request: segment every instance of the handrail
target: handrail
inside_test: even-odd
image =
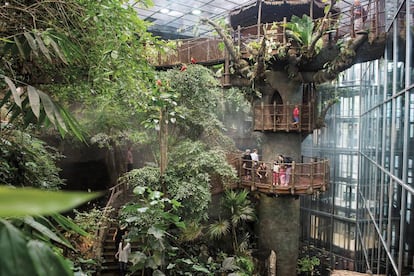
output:
[[[227,157],[227,162],[235,168],[239,181],[238,183],[234,183],[227,187],[219,186],[212,187],[212,193],[214,194],[222,192],[226,189],[247,188],[253,191],[257,190],[267,194],[281,195],[285,194],[296,195],[307,195],[325,191],[329,183],[329,160],[310,158],[308,162],[293,162],[290,164],[280,164],[283,165],[291,165],[291,170],[289,170],[289,183],[282,183],[278,174],[277,184],[274,180],[273,169],[273,162],[268,162],[261,161],[258,163],[265,163],[267,168],[268,176],[266,179],[260,179],[256,174],[258,166],[244,169],[242,166],[243,161],[253,162],[250,160],[243,160],[241,156],[235,156],[235,154],[229,154]]]
[[[110,194],[109,198],[106,204],[102,215],[98,223],[99,226],[95,234],[95,238],[93,246],[93,250],[96,260],[98,260],[102,257],[103,241],[107,232],[107,229],[109,225],[108,218],[114,210],[111,208],[116,199],[121,195],[125,197],[128,186],[127,182],[121,182],[110,188],[109,187]]]
[[[208,38],[204,37],[202,38],[194,38],[182,40],[177,40],[177,47],[175,51],[170,51],[166,54],[159,53],[157,60],[149,60],[150,63],[159,66],[172,66],[184,63],[190,63],[192,56],[198,63],[210,63],[213,61],[224,62],[225,58],[225,51],[220,45],[224,41],[219,37]],[[232,35],[233,41],[241,53],[246,52],[246,46],[251,42],[257,42],[264,37],[264,33],[257,34],[257,29],[266,30],[266,37],[274,42],[286,43],[285,27],[287,22],[285,18],[282,22],[263,23],[245,27],[239,27],[232,31]],[[334,32],[329,32],[322,38],[325,42],[329,41],[334,42],[346,36],[355,37],[354,21],[352,3],[350,5],[341,9],[340,13],[332,13],[329,17],[328,22],[329,26],[325,26],[326,30],[333,28]],[[385,20],[384,11],[380,9],[379,0],[373,0],[363,6],[367,11],[368,15],[365,24],[365,28],[374,36],[378,36],[381,32],[385,32]],[[312,19],[316,23],[323,19],[322,18]],[[296,47],[292,44],[291,48]]]
[[[313,110],[313,105],[309,103],[310,104],[303,104],[297,105],[300,111],[299,116],[299,122],[295,125],[292,120],[293,118],[292,114],[295,104],[266,104],[262,103],[254,106],[253,112],[254,122],[253,128],[257,131],[274,131],[272,132],[281,131],[301,131],[312,132],[314,127]]]

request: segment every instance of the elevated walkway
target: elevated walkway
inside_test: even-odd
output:
[[[253,113],[254,122],[253,127],[254,131],[270,131],[275,132],[279,131],[294,132],[298,132],[311,133],[314,128],[315,117],[314,110],[314,105],[310,104],[306,104],[298,105],[300,111],[298,124],[293,124],[292,118],[292,112],[296,105],[290,104],[283,105],[281,104],[275,104],[271,105],[262,103],[262,104],[254,106]]]
[[[169,68],[195,62],[204,65],[208,65],[221,64],[229,61],[222,39],[218,37],[213,38],[198,38],[175,41],[175,49],[169,51],[164,53],[159,52],[155,59],[153,56],[148,62],[160,68]],[[239,27],[232,31],[231,35],[233,43],[236,47],[243,58],[249,59],[252,50],[264,36],[275,46],[272,54],[276,54],[278,50],[277,45],[281,43],[286,44],[288,40],[285,24],[287,20],[286,18],[281,22],[263,23],[246,27]],[[342,5],[340,13],[329,15],[326,30],[332,30],[323,37],[324,44],[335,43],[347,37],[351,38],[356,36],[352,4],[354,1],[345,1]],[[367,19],[364,24],[364,29],[368,30],[371,37],[376,37],[380,34],[385,32],[385,17],[382,5],[380,0],[370,0],[363,6],[368,14]],[[226,72],[222,78],[223,85],[229,85],[228,78],[229,72]],[[313,19],[316,23],[319,19]],[[310,13],[312,18],[312,11]]]
[[[292,169],[281,171],[275,175],[273,171],[273,162],[261,162],[252,168],[244,169],[242,166],[243,161],[241,157],[231,157],[228,162],[236,169],[239,178],[238,182],[231,184],[229,188],[217,183],[211,189],[212,194],[217,194],[222,192],[226,189],[244,188],[252,191],[256,191],[270,195],[311,195],[317,193],[326,191],[329,184],[329,175],[330,169],[328,160],[318,160],[310,158],[304,158],[302,163],[293,162],[290,164],[281,164]],[[260,178],[256,171],[260,163],[265,163],[267,168],[267,177]]]

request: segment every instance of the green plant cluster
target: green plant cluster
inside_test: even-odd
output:
[[[62,157],[57,150],[49,146],[43,141],[36,138],[28,133],[9,128],[0,130],[1,135],[0,142],[0,184],[18,187],[33,187],[52,190],[56,190],[63,186],[64,182],[59,176],[60,168],[56,167],[56,162]]]

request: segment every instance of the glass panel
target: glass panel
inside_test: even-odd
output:
[[[407,49],[413,49],[414,41],[413,43],[414,37],[414,1],[412,0],[411,1],[407,2],[409,6],[410,16],[410,20],[409,27],[410,31],[408,32],[409,38],[407,38],[408,45]],[[410,61],[410,68],[408,77],[410,78],[409,81],[410,84],[414,83],[414,54],[412,50],[406,53],[406,58],[407,62]]]
[[[408,160],[407,169],[408,169],[407,174],[407,182],[410,186],[414,186],[413,178],[414,154],[414,89],[411,89],[408,94],[409,102],[409,114],[407,123],[408,137],[408,141],[407,156]]]
[[[396,13],[398,5],[397,1],[391,1],[387,0],[386,2],[385,0],[385,12],[387,24],[385,25],[388,27],[390,26],[394,17],[394,16]],[[392,28],[391,26],[390,28]]]
[[[385,119],[384,117],[385,123],[384,127],[385,129],[385,140],[383,145],[384,155],[384,164],[382,164],[385,168],[390,169],[390,154],[391,154],[390,150],[392,130],[391,119],[392,106],[390,101],[385,104]]]
[[[394,174],[402,180],[403,164],[403,152],[404,130],[404,103],[405,103],[404,99],[404,95],[397,97],[395,101],[396,101],[395,106],[396,107],[395,114],[395,135],[394,156]]]
[[[393,52],[394,46],[392,33],[391,33],[387,35],[386,50],[386,57],[387,61],[386,68],[386,85],[387,83],[385,94],[386,92],[386,97],[388,98],[392,95],[393,91],[393,85],[392,87],[393,82],[394,62],[393,64],[394,59]]]
[[[405,87],[405,65],[406,43],[406,14],[405,3],[401,9],[398,15],[397,22],[397,35],[398,39],[395,41],[397,44],[396,48],[397,52],[396,75],[396,80],[395,80],[397,92],[401,90]]]

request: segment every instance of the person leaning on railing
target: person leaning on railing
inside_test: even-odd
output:
[[[367,18],[367,12],[362,5],[361,6],[360,0],[355,0],[352,8],[353,10],[353,17],[354,31],[358,32],[359,31],[363,31],[364,29],[364,24]]]

